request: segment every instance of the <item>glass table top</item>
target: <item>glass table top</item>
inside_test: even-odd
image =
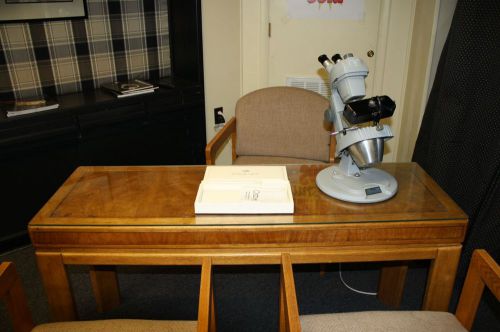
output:
[[[30,223],[30,227],[35,226],[199,226],[222,225],[234,226],[255,225],[288,225],[401,221],[451,220],[468,219],[463,212],[417,164],[411,163],[380,164],[380,167],[391,174],[397,179],[399,188],[396,196],[385,202],[366,204],[349,203],[340,201],[323,194],[315,184],[316,173],[329,165],[287,165],[287,173],[292,189],[295,209],[294,214],[272,215],[195,215],[194,210],[194,203],[198,187],[204,175],[205,166],[157,166],[81,167],[77,169]]]

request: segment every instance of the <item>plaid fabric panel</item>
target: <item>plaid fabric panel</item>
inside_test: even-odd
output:
[[[168,32],[167,0],[140,1],[136,0],[87,0],[88,19],[81,19],[26,23],[0,24],[0,99],[39,97],[49,94],[62,94],[99,88],[103,83],[119,80],[138,78],[148,80],[170,75],[170,54]]]
[[[114,62],[113,43],[110,24],[110,16],[108,13],[108,6],[107,1],[87,0],[88,12],[88,18],[85,23],[86,27],[89,49],[89,54],[92,71],[92,75],[94,83],[94,88],[99,87],[101,84],[116,80],[116,75]]]
[[[54,85],[55,85],[57,94],[62,94],[81,90],[80,76],[77,57],[76,53],[72,26],[70,21],[60,21],[45,25],[45,32],[50,58],[50,65],[53,72]]]
[[[160,76],[161,77],[167,76],[171,74],[170,67],[170,50],[169,33],[167,12],[168,10],[166,1],[155,1],[155,11],[156,15],[155,19],[156,27],[157,51],[158,57],[158,68]],[[148,37],[154,38],[156,35],[151,35]]]
[[[0,34],[5,63],[1,68],[0,76],[2,76],[0,90],[0,92],[8,98],[7,95],[11,96],[13,92],[15,98],[27,98],[33,96],[42,96],[42,87],[39,75],[36,69],[36,61],[29,26],[28,24],[7,24],[0,28]]]
[[[151,50],[157,50],[158,42],[156,32],[156,20],[155,16],[156,10],[154,1],[148,2],[143,2],[143,6],[145,21],[145,31],[146,33],[145,38],[147,51],[149,74],[150,78],[159,78],[159,60],[158,53]]]
[[[1,38],[1,34],[0,37],[0,73],[4,73],[5,74],[0,74],[0,86],[10,86],[10,78],[8,75],[9,72],[7,64],[7,60],[5,56],[5,53],[2,47]],[[14,95],[12,91],[10,91],[5,93],[4,98],[10,100],[14,99]]]

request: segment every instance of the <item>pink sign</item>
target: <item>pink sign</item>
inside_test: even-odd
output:
[[[288,12],[288,17],[292,19],[332,19],[355,20],[359,21],[364,19],[364,0],[287,0]]]

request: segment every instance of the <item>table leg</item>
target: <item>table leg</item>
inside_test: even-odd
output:
[[[391,264],[382,268],[380,272],[379,283],[377,295],[378,299],[383,303],[388,306],[394,308],[398,308],[400,305],[402,299],[408,266],[408,264],[404,262],[399,262],[395,264],[393,263],[387,263]]]
[[[114,266],[92,266],[90,270],[90,278],[97,306],[97,311],[101,313],[113,309],[120,305],[120,296],[117,276]]]
[[[423,310],[444,311],[448,311],[450,301],[452,293],[461,251],[461,246],[454,247],[438,248],[436,257],[431,263],[422,309]]]
[[[58,252],[36,252],[37,263],[48,300],[49,307],[54,321],[69,321],[77,319],[76,309],[66,270],[62,260],[62,255]]]

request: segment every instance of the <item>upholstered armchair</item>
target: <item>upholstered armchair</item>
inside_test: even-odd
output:
[[[324,112],[329,106],[329,101],[321,95],[308,90],[292,87],[270,87],[254,91],[245,95],[238,100],[235,110],[235,114],[208,144],[205,151],[207,165],[215,164],[215,159],[220,149],[230,137],[232,141],[232,158],[233,164],[283,164],[328,163],[334,161],[334,141],[331,137],[329,124],[324,121]]]
[[[483,250],[476,250],[473,254],[455,315],[447,312],[419,311],[370,311],[346,313],[339,313],[308,315],[300,315],[295,292],[295,287],[293,275],[292,261],[289,254],[282,254],[281,273],[280,314],[280,331],[328,332],[335,331],[345,332],[350,331],[403,331],[418,332],[441,331],[445,332],[454,331],[467,331],[471,329],[485,284],[499,301],[500,298],[500,266]]]
[[[120,332],[135,331],[133,332],[178,331],[215,331],[215,319],[212,286],[212,266],[210,258],[205,258],[202,265],[200,292],[199,296],[198,317],[198,321],[173,321],[151,320],[127,319],[117,319],[90,321],[61,322],[42,324],[35,327],[27,304],[27,300],[19,278],[14,265],[10,262],[5,262],[0,264],[0,297],[5,303],[8,311],[12,319],[12,325],[15,332],[25,332],[29,331],[38,332],[79,332],[83,331],[88,332],[111,332],[115,331]]]

